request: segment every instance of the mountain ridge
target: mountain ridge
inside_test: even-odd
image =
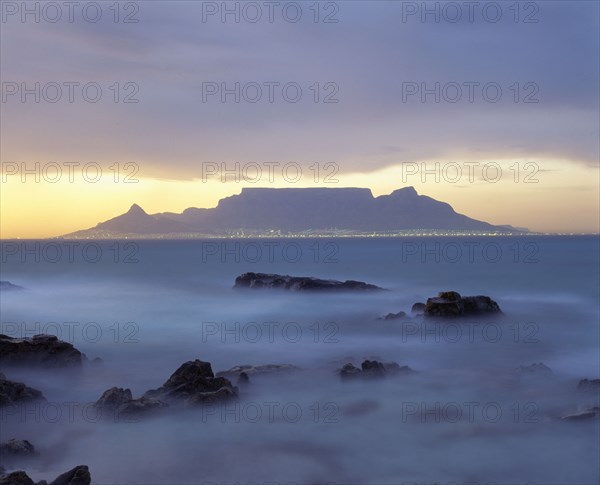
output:
[[[68,234],[61,237],[101,237],[125,235],[155,235],[163,237],[173,234],[225,235],[240,231],[260,234],[277,232],[282,233],[295,233],[329,231],[345,231],[359,233],[391,232],[424,229],[444,231],[477,231],[499,233],[525,232],[510,226],[493,225],[456,212],[450,204],[417,193],[413,186],[394,190],[391,194],[374,197],[371,189],[350,187],[338,188],[321,187],[307,188],[243,188],[240,193],[220,199],[216,207],[211,209],[190,207],[179,213],[168,212],[149,214],[135,203],[123,214],[98,224],[94,227]]]

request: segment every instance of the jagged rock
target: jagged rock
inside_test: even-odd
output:
[[[242,371],[239,375],[238,377],[237,384],[238,386],[243,385],[249,384],[250,380],[248,375],[246,372]]]
[[[403,311],[401,311],[397,313],[390,313],[379,319],[382,320],[386,320],[386,321],[390,320],[394,320],[401,319],[406,317],[406,313]]]
[[[596,393],[600,392],[600,379],[594,379],[590,380],[586,379],[583,379],[579,381],[577,388],[578,391],[589,392],[596,392]]]
[[[542,363],[535,363],[527,366],[520,366],[516,369],[516,373],[523,376],[544,376],[548,377],[555,376],[551,369]]]
[[[160,388],[146,392],[143,397],[153,399],[159,398],[163,401],[170,402],[182,402],[188,404],[199,404],[229,400],[237,397],[237,390],[227,378],[214,376],[210,363],[198,360],[187,362],[180,366]]]
[[[0,444],[0,458],[5,459],[8,457],[30,457],[36,454],[34,446],[27,440],[10,439],[8,442]]]
[[[295,277],[287,275],[269,274],[248,272],[241,275],[236,278],[234,288],[250,288],[254,289],[265,288],[275,288],[293,291],[330,291],[383,290],[382,288],[364,282],[349,280],[343,282],[335,280],[326,280],[310,277]]]
[[[80,465],[62,474],[49,484],[52,485],[90,485],[91,481],[91,476],[88,467],[84,465]]]
[[[25,402],[40,400],[45,400],[45,399],[41,392],[35,389],[27,387],[25,384],[8,380],[5,378],[4,374],[0,373],[0,406],[11,405],[16,405]]]
[[[419,315],[424,314],[426,306],[425,303],[419,302],[412,304],[411,311],[411,313]]]
[[[30,477],[23,471],[17,471],[9,474],[1,478],[0,479],[0,485],[36,485]]]
[[[437,297],[427,299],[424,310],[424,315],[431,317],[449,317],[479,315],[493,313],[502,313],[497,303],[487,296],[474,296],[462,297],[459,293],[452,291],[439,293]]]
[[[365,360],[361,365],[361,370],[350,363],[345,364],[339,372],[340,376],[343,380],[361,378],[378,378],[393,374],[397,374],[403,372],[412,372],[411,368],[407,366],[400,366],[396,362],[382,363],[375,360]]]
[[[24,288],[18,285],[16,285],[8,281],[0,281],[0,291],[8,291],[19,290],[23,290]]]
[[[560,419],[566,421],[579,421],[595,419],[600,419],[600,407],[592,407],[579,412],[561,417]]]
[[[130,389],[126,389],[114,387],[104,392],[100,399],[93,405],[97,408],[101,410],[105,417],[111,416],[115,419],[135,417],[166,408],[167,404],[159,400],[146,397],[142,397],[138,399],[133,399]]]
[[[225,371],[221,371],[217,373],[217,377],[224,377],[231,379],[238,377],[238,379],[243,372],[248,376],[269,375],[277,373],[283,373],[292,372],[300,370],[298,367],[290,364],[266,364],[264,365],[241,365],[233,367]]]
[[[4,335],[0,335],[0,355],[2,355],[1,365],[36,365],[46,367],[58,367],[79,366],[86,357],[70,343],[59,340],[55,335],[36,335],[31,338],[15,338]]]

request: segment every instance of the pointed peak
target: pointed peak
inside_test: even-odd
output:
[[[140,214],[147,215],[147,213],[138,205],[134,203],[130,208],[127,214]]]
[[[414,196],[418,196],[418,194],[413,186],[409,186],[393,191],[391,195],[397,195]]]

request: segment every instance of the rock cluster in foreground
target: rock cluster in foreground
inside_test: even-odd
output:
[[[36,483],[23,471],[15,471],[0,478],[0,485],[90,485],[91,481],[91,476],[88,467],[84,465],[80,465],[62,474],[48,484],[45,480]]]
[[[480,316],[488,314],[495,314],[502,313],[498,304],[488,296],[481,295],[463,297],[458,292],[452,291],[440,292],[437,297],[428,298],[426,303],[418,302],[413,304],[411,311],[411,315],[422,315],[426,317],[441,317]],[[407,318],[406,312],[401,311],[397,313],[389,313],[379,320],[395,320]]]
[[[312,277],[297,277],[285,275],[258,273],[248,272],[241,275],[236,278],[234,288],[250,288],[254,289],[267,288],[271,288],[282,289],[290,291],[345,291],[384,290],[378,286],[359,281],[348,280],[343,282],[335,280],[325,280]]]
[[[361,368],[357,368],[351,363],[346,364],[339,370],[339,374],[342,380],[380,378],[390,374],[407,373],[414,372],[409,366],[400,366],[396,362],[384,363],[374,360],[366,360],[361,363]]]
[[[226,377],[215,377],[210,363],[198,360],[189,361],[181,365],[160,388],[148,391],[140,398],[134,400],[130,389],[114,387],[105,391],[95,404],[96,408],[117,418],[122,417],[126,418],[155,412],[174,405],[198,405],[215,403],[237,398],[237,390]]]

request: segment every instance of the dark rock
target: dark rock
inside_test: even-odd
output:
[[[31,338],[15,338],[4,335],[0,335],[0,355],[2,356],[1,365],[24,365],[22,364],[42,366],[46,368],[51,367],[57,367],[80,366],[85,356],[71,344],[60,340],[54,335],[36,335]]]
[[[361,365],[361,370],[350,363],[344,365],[339,372],[340,377],[344,380],[350,379],[377,378],[395,374],[413,372],[411,368],[407,366],[400,366],[396,362],[384,363],[374,360],[365,360]]]
[[[560,419],[566,421],[581,421],[595,419],[600,419],[600,407],[592,407],[579,412],[561,417]]]
[[[237,391],[229,380],[223,377],[215,377],[212,370],[210,363],[197,360],[187,362],[180,366],[170,378],[159,389],[147,391],[143,397],[150,398],[159,398],[166,401],[182,402],[188,404],[199,404],[212,402],[223,401],[237,397]]]
[[[160,411],[168,407],[169,405],[159,400],[143,396],[140,398],[131,400],[123,403],[115,410],[114,415],[117,420],[122,418],[127,419],[146,415]]]
[[[11,405],[15,405],[26,402],[40,400],[45,400],[45,399],[41,392],[35,389],[27,387],[25,384],[17,382],[10,381],[5,378],[4,374],[0,374],[0,406]]]
[[[34,446],[28,441],[24,440],[10,439],[8,442],[0,444],[0,458],[5,459],[8,457],[31,457],[36,454]]]
[[[596,392],[596,393],[600,392],[600,379],[594,379],[590,380],[586,379],[583,379],[579,381],[577,388],[578,391],[589,392]]]
[[[497,303],[487,296],[476,296],[462,297],[459,293],[452,291],[439,293],[437,297],[427,299],[424,310],[424,315],[431,317],[452,317],[478,315],[494,313],[502,313]],[[416,303],[413,308],[417,305]]]
[[[0,485],[36,485],[30,477],[23,471],[17,471],[9,474],[1,478],[0,479]]]
[[[382,377],[386,374],[386,370],[383,364],[377,361],[365,360],[361,365],[363,377]]]
[[[124,419],[141,416],[168,407],[168,405],[159,400],[146,397],[142,397],[138,399],[133,399],[130,389],[126,389],[114,387],[103,393],[99,400],[93,406],[101,410],[105,417],[112,416],[115,420]]]
[[[542,363],[536,363],[526,366],[520,366],[516,369],[516,373],[523,376],[544,376],[549,377],[554,375],[551,369]]]
[[[384,290],[374,285],[358,281],[348,280],[343,282],[335,280],[326,280],[309,277],[296,277],[284,275],[257,273],[248,272],[241,275],[236,278],[234,288],[250,288],[254,289],[263,288],[275,288],[293,291],[345,291]]]
[[[238,386],[243,385],[249,384],[250,380],[248,374],[245,372],[243,371],[239,374],[237,382]]]
[[[411,309],[411,313],[419,315],[424,314],[426,306],[425,303],[420,302],[414,303]]]
[[[21,290],[25,289],[23,287],[10,283],[12,282],[6,281],[0,281],[0,291],[6,291]]]
[[[84,465],[80,465],[62,474],[49,484],[52,485],[90,485],[91,481],[91,476],[88,467]]]
[[[394,320],[401,319],[406,317],[406,313],[402,311],[401,311],[397,313],[389,313],[382,318],[380,318],[380,319],[388,321],[389,320]]]
[[[339,372],[340,376],[343,380],[346,379],[351,379],[358,378],[362,377],[362,370],[356,367],[350,363],[346,363]]]
[[[225,377],[229,379],[239,378],[243,372],[248,376],[271,375],[277,373],[286,373],[301,370],[297,367],[290,364],[267,364],[263,365],[241,365],[233,367],[225,371],[221,371],[217,373],[217,377]]]
[[[128,389],[113,387],[104,392],[98,401],[93,405],[99,408],[107,410],[115,410],[121,405],[133,400],[131,391]]]

